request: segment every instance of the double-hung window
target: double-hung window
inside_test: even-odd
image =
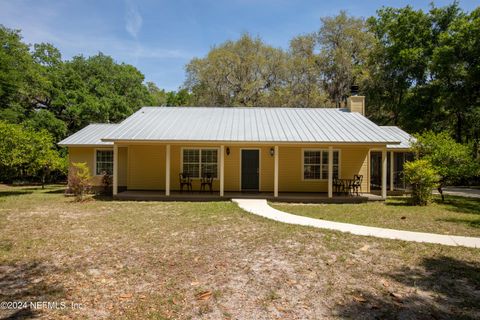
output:
[[[96,150],[96,175],[102,175],[106,173],[110,175],[113,173],[113,150]]]
[[[304,150],[303,157],[303,176],[304,180],[328,180],[328,150]],[[333,177],[338,179],[339,175],[339,151],[333,151]]]
[[[182,159],[183,161],[183,173],[187,174],[193,178],[199,178],[207,174],[217,178],[218,172],[218,149],[195,149],[189,148],[187,149],[183,149]]]

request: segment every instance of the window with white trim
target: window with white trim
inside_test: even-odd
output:
[[[304,150],[303,159],[303,175],[304,180],[328,180],[328,150]],[[339,175],[339,151],[333,151],[333,177],[338,179]]]
[[[199,178],[204,175],[209,174],[216,178],[218,174],[218,149],[183,149],[183,173],[187,174],[193,178]]]
[[[113,150],[96,150],[96,175],[103,175],[105,172],[110,175],[113,173]]]

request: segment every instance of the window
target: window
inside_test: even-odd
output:
[[[105,172],[111,175],[113,172],[113,150],[97,150],[96,153],[96,175],[101,175]]]
[[[205,174],[211,174],[215,178],[217,178],[218,168],[218,149],[183,149],[183,173],[189,174],[193,178],[199,178]]]
[[[304,174],[303,178],[306,180],[328,180],[328,150],[305,150],[303,160],[303,170]],[[338,179],[339,175],[339,151],[333,151],[333,177]]]

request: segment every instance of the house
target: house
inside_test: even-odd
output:
[[[384,199],[387,194],[387,188],[391,190],[402,188],[401,172],[409,147],[410,135],[399,128],[378,126],[364,116],[365,100],[363,96],[351,96],[345,109],[323,108],[186,107],[143,107],[119,124],[92,124],[63,140],[59,145],[68,147],[70,162],[86,162],[95,176],[92,184],[100,186],[103,171],[113,174],[113,193],[115,197],[125,190],[155,190],[164,192],[164,196],[170,196],[171,192],[180,190],[180,173],[186,173],[192,178],[193,190],[200,190],[200,178],[207,172],[213,176],[213,188],[218,196],[224,197],[226,192],[240,192],[244,191],[270,193],[277,198],[279,193],[308,192],[321,192],[330,198],[334,196],[334,183],[340,179],[351,179],[356,175],[362,175],[361,192],[372,192],[377,189]]]

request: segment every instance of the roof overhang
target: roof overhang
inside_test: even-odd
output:
[[[114,143],[110,143],[94,144],[59,144],[61,143],[57,144],[62,147],[99,147],[103,147],[107,148],[109,147],[113,147]]]
[[[121,144],[143,144],[147,143],[156,144],[219,144],[242,145],[246,144],[253,145],[270,145],[274,144],[279,145],[301,145],[306,144],[329,145],[375,145],[379,146],[394,145],[398,145],[401,143],[398,141],[376,142],[348,141],[249,141],[239,141],[217,140],[158,140],[144,139],[146,140],[138,139],[131,140],[109,139],[100,139],[106,142],[111,142]]]

